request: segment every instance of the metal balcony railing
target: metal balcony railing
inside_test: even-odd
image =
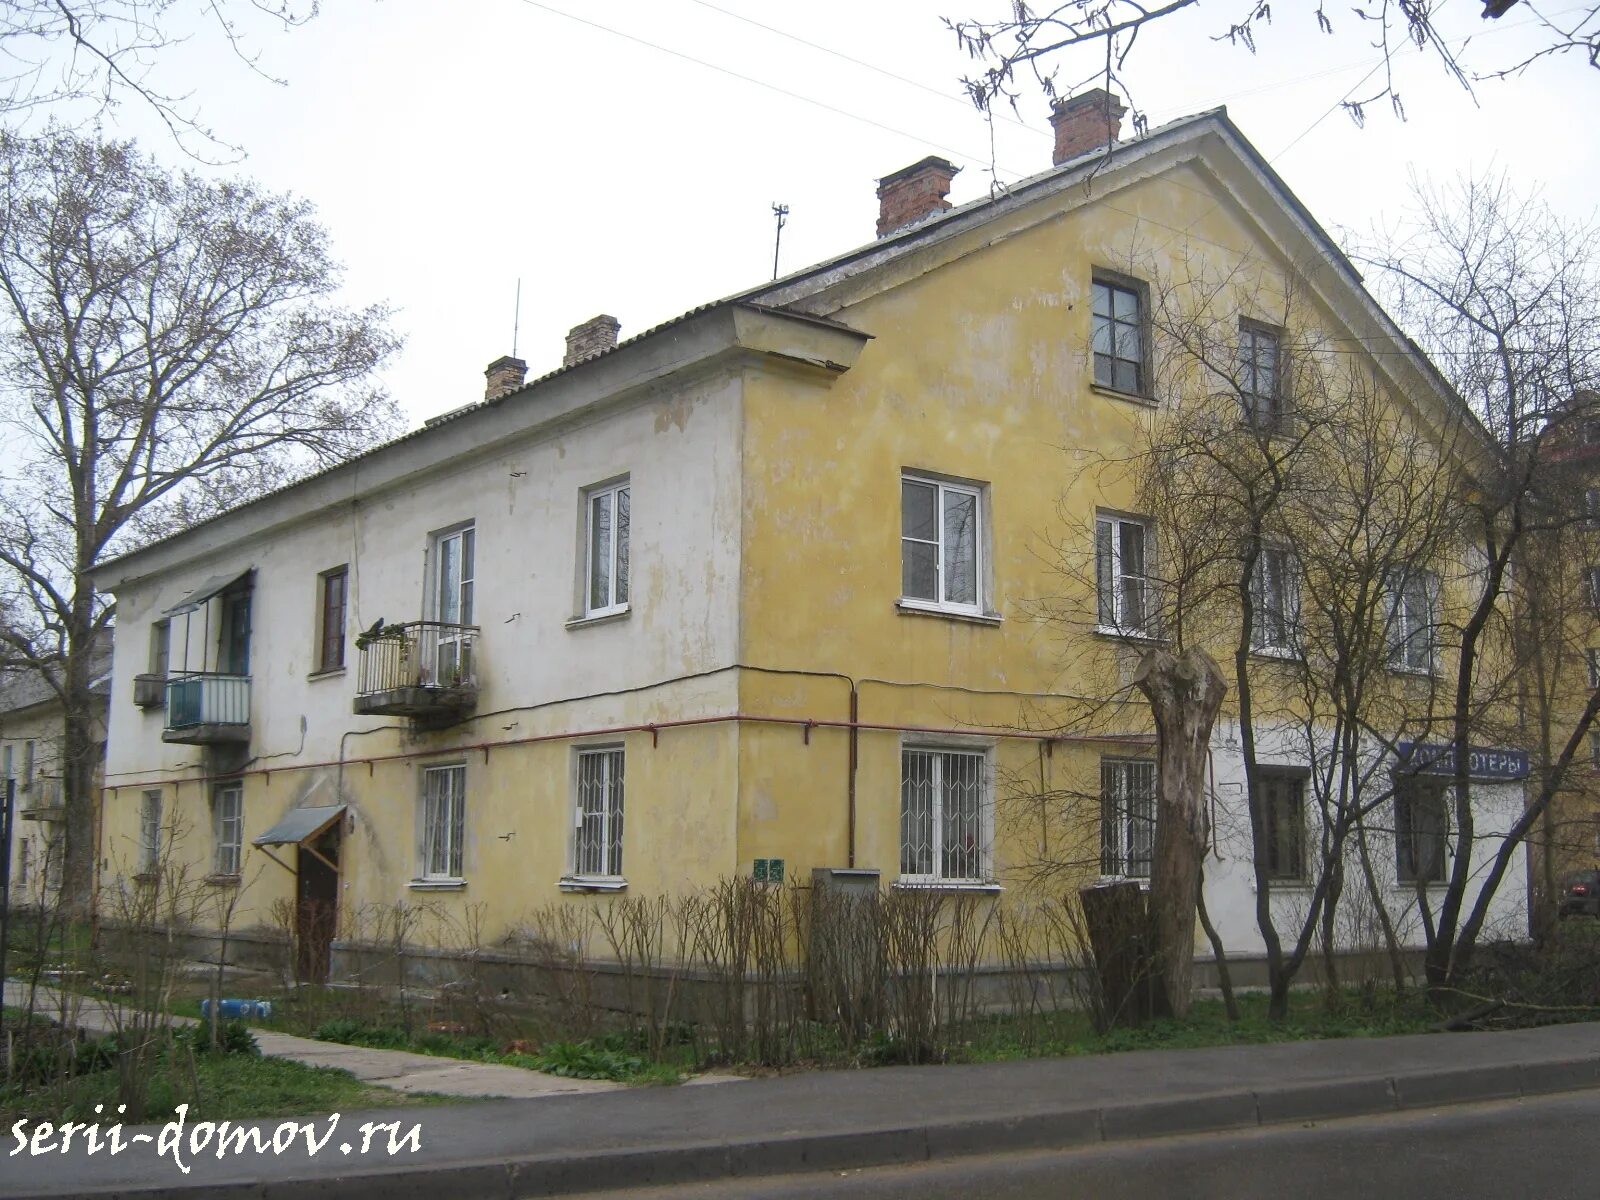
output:
[[[166,730],[177,731],[204,726],[248,726],[250,722],[250,676],[204,672],[186,672],[170,675],[166,682]]]
[[[360,655],[357,686],[358,697],[418,689],[476,694],[476,653],[479,630],[476,626],[430,621],[419,621],[386,626],[357,638]]]

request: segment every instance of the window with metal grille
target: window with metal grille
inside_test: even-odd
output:
[[[1144,395],[1146,391],[1143,303],[1140,290],[1130,284],[1096,278],[1092,284],[1092,342],[1095,383],[1130,394]]]
[[[905,748],[902,753],[901,880],[907,882],[987,882],[992,873],[989,851],[986,753],[929,748]]]
[[[425,768],[423,782],[422,879],[456,880],[463,878],[463,853],[465,810],[465,765]]]
[[[1305,811],[1304,798],[1305,776],[1298,772],[1263,770],[1257,775],[1265,842],[1263,867],[1267,876],[1273,880],[1296,881],[1305,879]]]
[[[220,785],[214,793],[214,825],[215,847],[213,870],[218,875],[234,876],[240,873],[242,850],[243,820],[243,786],[239,782]]]
[[[1394,799],[1397,879],[1400,883],[1435,883],[1444,882],[1449,822],[1446,785],[1412,779],[1396,783]]]
[[[1255,649],[1284,653],[1292,652],[1296,646],[1300,614],[1300,600],[1297,570],[1293,553],[1284,547],[1263,547],[1256,560],[1251,580],[1252,618],[1252,643]]]
[[[1154,842],[1156,773],[1154,761],[1102,758],[1101,873],[1107,876],[1146,878],[1150,876]]]
[[[974,613],[982,611],[981,516],[982,490],[978,487],[909,476],[902,477],[902,598],[917,605]]]
[[[579,877],[602,878],[623,876],[624,751],[621,747],[579,751],[577,758],[577,804],[575,818],[574,874]]]
[[[159,789],[144,791],[141,799],[139,869],[141,874],[155,873],[160,867],[161,855],[162,795]]]
[[[1149,526],[1140,519],[1101,515],[1096,521],[1096,560],[1098,624],[1103,630],[1127,633],[1148,633],[1150,628],[1152,591],[1147,555]]]
[[[586,616],[597,616],[623,611],[629,605],[630,515],[631,496],[628,481],[588,491],[586,495],[586,552],[584,612]]]

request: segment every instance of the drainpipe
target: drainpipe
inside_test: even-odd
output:
[[[848,830],[847,867],[852,868],[856,867],[857,819],[857,775],[859,732],[859,695],[855,679],[850,679],[850,688],[848,744]]]

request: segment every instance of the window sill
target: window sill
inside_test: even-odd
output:
[[[631,612],[631,605],[614,611],[607,611],[591,615],[585,615],[573,618],[565,623],[565,629],[572,630],[617,621],[627,618]]]
[[[339,666],[309,673],[306,677],[308,681],[316,681],[343,676],[347,673],[347,666]]]
[[[1269,892],[1288,892],[1299,893],[1312,891],[1315,885],[1312,881],[1302,878],[1287,878],[1283,879],[1268,879]],[[1256,894],[1260,891],[1252,879],[1249,885],[1252,894]]]
[[[943,880],[899,879],[890,884],[892,890],[991,895],[999,895],[1005,890],[999,882]]]
[[[1136,404],[1142,407],[1154,409],[1158,407],[1158,402],[1152,397],[1142,394],[1125,392],[1099,383],[1090,383],[1090,390],[1107,397]]]
[[[896,601],[896,608],[901,615],[940,618],[959,621],[991,627],[999,627],[1004,619],[999,613],[987,612],[976,612],[958,609],[952,609],[913,600],[901,599]]]
[[[1095,636],[1150,646],[1160,646],[1169,644],[1170,639],[1157,634],[1153,634],[1131,629],[1124,629],[1119,627],[1098,625],[1093,628]]]
[[[560,879],[558,885],[563,892],[576,893],[614,893],[624,891],[628,886],[625,877],[569,877]]]
[[[1391,674],[1405,678],[1424,680],[1443,680],[1442,674],[1435,668],[1424,668],[1410,667],[1390,662],[1387,668]]]
[[[159,882],[160,878],[160,870],[145,870],[134,874],[131,881],[142,886],[150,886]]]
[[[435,891],[444,892],[465,890],[466,882],[463,878],[442,878],[440,879],[412,879],[407,886],[411,891]]]
[[[240,887],[242,880],[240,874],[214,873],[204,877],[203,882],[208,885],[218,887]]]
[[[1250,657],[1293,664],[1304,664],[1304,655],[1294,649],[1266,646],[1251,648]]]
[[[1151,881],[1149,877],[1138,877],[1123,875],[1101,875],[1096,882],[1096,886],[1103,886],[1117,884],[1136,883],[1143,892],[1149,892],[1151,887]]]

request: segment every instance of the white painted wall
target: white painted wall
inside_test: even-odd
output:
[[[414,473],[377,494],[347,501],[270,534],[227,542],[213,536],[189,539],[202,554],[117,586],[118,628],[107,768],[111,787],[201,764],[201,747],[162,743],[163,711],[132,705],[132,676],[147,669],[150,626],[208,576],[254,568],[251,755],[258,766],[335,760],[344,734],[393,722],[352,715],[359,655],[354,636],[380,618],[393,623],[423,619],[429,533],[471,520],[476,529],[479,714],[645,684],[728,665],[736,654],[740,503],[739,456],[740,384],[736,372],[724,372],[524,433],[483,451],[468,464]],[[623,618],[572,630],[582,561],[582,489],[622,474],[631,482],[632,610]],[[315,665],[320,572],[349,564],[346,671],[309,679]],[[457,452],[463,431],[450,425],[423,435],[408,453],[425,450],[429,440]],[[189,624],[191,666],[199,665],[204,613],[196,612]],[[183,666],[184,617],[174,619],[172,670]],[[213,601],[209,637],[217,636],[217,605]]]
[[[1229,954],[1260,955],[1266,951],[1257,920],[1244,766],[1236,722],[1219,722],[1212,739],[1214,847],[1204,866],[1207,910]],[[1524,795],[1522,783],[1477,783],[1472,786],[1476,829],[1467,902],[1470,906],[1500,844],[1499,837],[1523,810]],[[1385,832],[1369,833],[1370,855],[1388,909],[1405,946],[1420,947],[1425,943],[1413,885],[1398,884],[1393,841]],[[1482,937],[1526,938],[1528,932],[1526,849],[1519,846],[1495,896]],[[1381,934],[1366,915],[1367,886],[1352,847],[1338,922],[1338,937],[1343,948],[1382,950]],[[1311,887],[1273,883],[1271,893],[1275,924],[1287,953],[1310,904]],[[1257,759],[1262,764],[1304,768],[1307,755],[1296,751],[1294,731],[1258,735]],[[1308,785],[1306,839],[1308,867],[1314,871],[1320,819]],[[1385,801],[1372,813],[1371,824],[1388,831],[1393,825],[1392,801]],[[1430,900],[1436,909],[1443,886],[1430,888]],[[1314,940],[1309,955],[1315,955],[1318,943]]]

